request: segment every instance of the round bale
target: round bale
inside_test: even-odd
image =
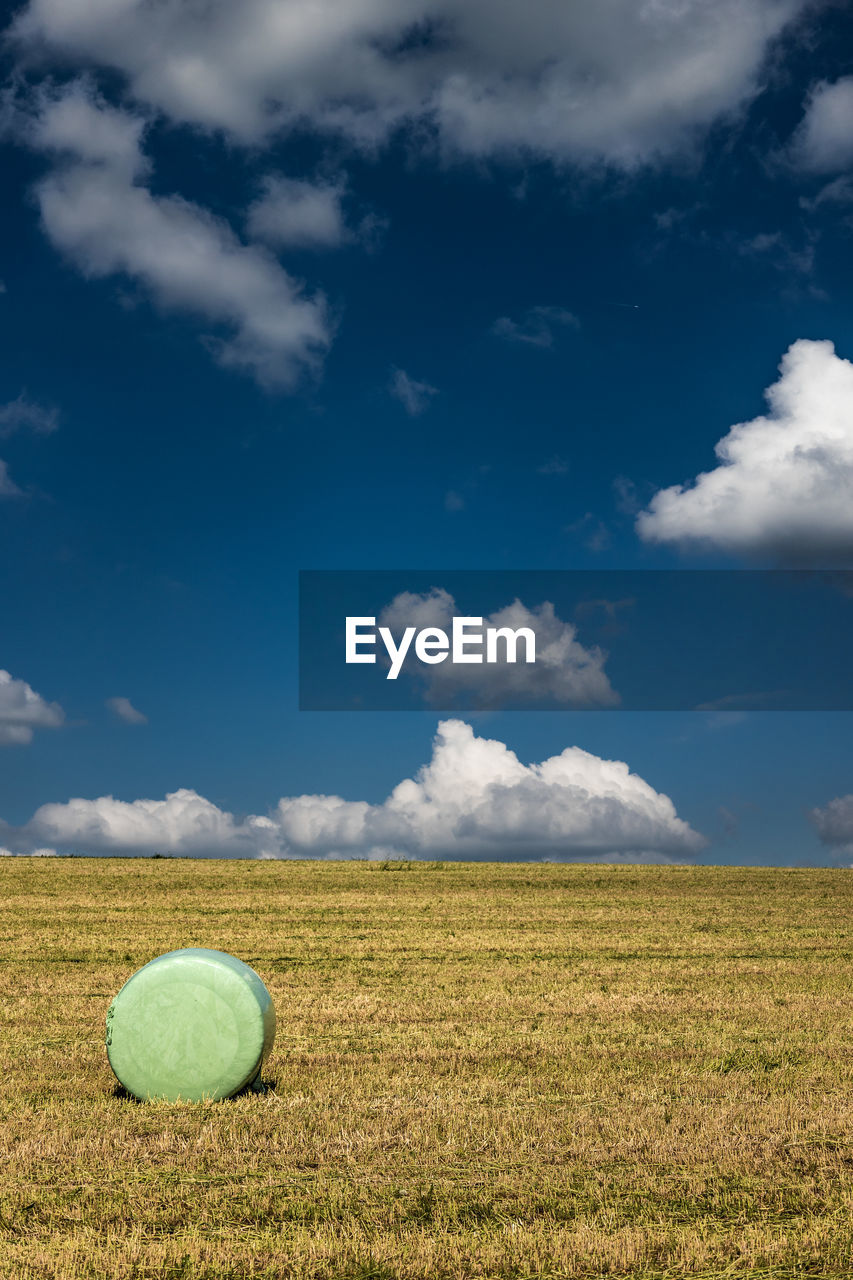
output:
[[[163,954],[136,971],[115,996],[107,1014],[106,1048],[112,1070],[124,1088],[138,1099],[195,1100],[228,1098],[256,1080],[275,1040],[275,1012],[269,992],[258,974],[248,965],[228,953],[204,948],[187,948]]]

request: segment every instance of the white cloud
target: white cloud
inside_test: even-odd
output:
[[[0,745],[25,745],[31,743],[35,729],[59,727],[64,721],[64,712],[56,702],[49,703],[24,680],[13,678],[8,671],[0,670]]]
[[[343,181],[315,182],[275,175],[265,177],[262,195],[250,205],[247,214],[247,226],[251,235],[276,247],[319,249],[335,248],[354,238],[346,223],[342,206],[342,199],[346,188]]]
[[[438,393],[438,389],[425,382],[418,381],[412,378],[402,369],[396,368],[392,370],[392,375],[389,387],[389,394],[400,402],[410,416],[416,416],[424,412],[429,405],[433,397]]]
[[[17,398],[0,406],[0,436],[7,436],[23,428],[31,429],[37,435],[49,434],[57,429],[59,417],[58,410],[43,405],[29,398],[25,391],[22,391]]]
[[[13,481],[8,471],[8,464],[0,458],[0,498],[10,498],[22,496],[22,491]]]
[[[445,495],[444,503],[445,509],[449,512],[457,512],[463,510],[466,504],[463,496],[457,490],[448,490]]]
[[[836,355],[832,342],[801,339],[792,344],[780,363],[781,378],[766,391],[769,414],[734,426],[714,448],[720,464],[712,471],[700,474],[690,486],[676,485],[659,491],[637,519],[637,533],[648,542],[695,545],[777,562],[800,563],[822,559],[835,561],[853,554],[853,364]]]
[[[556,326],[579,328],[578,318],[564,308],[552,306],[535,306],[527,311],[519,322],[507,317],[501,317],[492,325],[492,333],[509,341],[551,349],[554,343]]]
[[[853,854],[853,794],[833,799],[822,808],[816,808],[810,811],[809,816],[817,831],[821,842],[841,854]]]
[[[264,837],[268,820],[251,818],[241,823],[192,790],[181,789],[160,800],[119,801],[110,796],[93,800],[73,799],[66,803],[41,805],[23,831],[23,837],[33,843],[48,841],[53,845],[84,853],[171,853],[192,856],[257,856],[268,847]]]
[[[797,167],[807,172],[822,173],[838,172],[853,165],[853,76],[848,76],[831,83],[824,81],[815,86],[810,96],[804,118],[794,135],[790,149],[791,159]]]
[[[325,300],[319,295],[309,299],[266,248],[243,244],[224,220],[177,196],[156,196],[140,181],[149,166],[138,148],[145,121],[104,104],[84,81],[75,82],[56,95],[45,97],[28,134],[32,144],[58,156],[58,164],[36,187],[43,225],[51,242],[92,278],[125,274],[141,284],[161,306],[199,315],[230,330],[230,336],[207,339],[220,363],[250,372],[263,386],[290,387],[304,369],[315,369],[332,336]]]
[[[678,854],[697,852],[705,842],[677,816],[670,800],[652,789],[621,762],[604,760],[575,747],[536,765],[524,766],[504,743],[476,737],[469,724],[449,719],[438,726],[432,760],[413,778],[400,783],[382,805],[349,804],[336,797],[309,797],[280,801],[276,816],[289,852],[397,850],[413,856],[504,857],[580,856],[631,850]]]
[[[27,55],[45,51],[67,62],[111,68],[126,75],[133,98],[163,111],[173,120],[226,131],[248,144],[300,123],[341,134],[361,145],[376,145],[403,122],[429,123],[444,146],[474,156],[522,149],[561,161],[606,162],[628,168],[689,147],[710,125],[742,107],[761,88],[762,66],[772,39],[809,7],[809,0],[605,0],[583,5],[551,0],[530,7],[513,0],[429,0],[289,0],[207,0],[203,5],[167,0],[153,6],[145,0],[31,0],[13,22],[12,34]]]
[[[107,698],[105,705],[120,719],[126,723],[135,725],[148,724],[148,717],[134,707],[128,698],[121,696]]]
[[[270,817],[250,816],[240,823],[192,790],[180,790],[161,800],[118,801],[110,797],[43,805],[11,842],[23,851],[47,844],[78,853],[170,853],[197,856],[312,857],[376,857],[380,856],[485,858],[599,858],[624,855],[637,860],[690,856],[707,842],[678,816],[671,801],[618,761],[605,760],[573,746],[539,764],[523,765],[503,742],[478,738],[467,723],[449,719],[439,724],[432,759],[413,778],[402,781],[381,805],[324,795],[305,795],[282,799]]]
[[[534,630],[536,638],[536,662],[529,664],[522,660],[492,664],[457,664],[446,661],[425,667],[409,654],[402,667],[423,682],[425,700],[435,706],[454,706],[457,696],[476,697],[478,705],[498,707],[542,702],[570,707],[614,707],[621,701],[603,669],[608,655],[597,646],[585,647],[577,639],[576,625],[559,620],[550,601],[531,609],[518,600],[484,618],[484,627]],[[440,628],[449,634],[453,616],[460,612],[452,595],[438,587],[422,595],[406,592],[395,597],[380,615],[379,625],[389,627],[395,637],[399,637],[407,626]],[[525,649],[520,644],[518,657],[523,658]]]
[[[57,856],[57,851],[49,847],[28,849],[21,851],[15,851],[4,848],[0,848],[0,857],[28,856],[29,857],[53,857]]]

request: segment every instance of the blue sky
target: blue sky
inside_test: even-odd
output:
[[[607,856],[785,863],[853,862],[853,722],[849,713],[522,712],[466,715],[477,736],[505,744],[525,767],[580,747],[563,781],[517,773],[458,732],[443,737],[413,812],[388,814],[385,797],[431,761],[437,714],[315,713],[297,711],[296,598],[299,569],[662,569],[853,563],[853,254],[853,27],[843,4],[769,0],[632,4],[617,0],[562,18],[547,4],[519,28],[519,6],[470,3],[353,3],[347,35],[332,4],[251,0],[239,20],[218,0],[203,30],[195,6],[173,0],[149,26],[141,3],[33,1],[7,9],[4,62],[0,426],[0,669],[0,845],[13,850],[298,854],[453,856]],[[504,847],[486,821],[463,841],[458,816],[496,810],[494,786],[534,786],[550,815],[547,832],[521,817]],[[743,455],[724,464],[714,449],[733,427],[768,413],[765,391],[777,384],[778,440],[748,435]],[[622,762],[643,782],[621,790],[591,758]],[[472,787],[442,792],[442,750]],[[730,490],[725,498],[695,479],[717,469]],[[179,791],[199,800],[156,809]],[[683,486],[664,513],[658,493]]]

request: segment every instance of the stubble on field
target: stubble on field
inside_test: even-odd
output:
[[[853,1003],[853,877],[848,871],[503,864],[220,862],[161,859],[7,859],[0,866],[1,1114],[0,1275],[11,1278],[269,1280],[521,1280],[526,1277],[853,1276]],[[278,1014],[277,1046],[263,1073],[268,1091],[218,1103],[137,1103],[117,1091],[103,1048],[104,1015],[112,995],[135,969],[164,951],[186,946],[216,947],[252,963],[271,990]]]

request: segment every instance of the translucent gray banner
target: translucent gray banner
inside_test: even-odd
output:
[[[304,710],[709,710],[853,710],[853,571],[382,571],[305,571],[300,574],[300,707]]]

